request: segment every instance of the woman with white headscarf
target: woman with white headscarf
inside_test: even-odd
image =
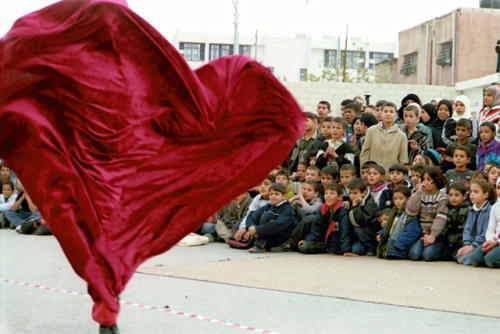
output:
[[[447,120],[444,124],[443,128],[442,137],[443,142],[447,145],[451,144],[457,140],[455,129],[456,123],[461,119],[468,119],[471,123],[471,133],[468,137],[469,143],[477,143],[478,135],[478,124],[477,120],[473,118],[471,113],[470,106],[470,102],[467,96],[463,95],[458,95],[454,100],[454,111],[452,117]]]

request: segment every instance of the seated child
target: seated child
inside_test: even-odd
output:
[[[418,190],[414,193],[408,201],[406,207],[406,212],[411,216],[417,217],[422,231],[422,237],[411,246],[408,257],[412,260],[436,261],[440,258],[445,246],[445,239],[442,233],[446,224],[448,208],[448,198],[445,189],[447,182],[440,168],[435,166],[425,168],[423,175],[423,179],[419,186]]]
[[[419,187],[422,180],[425,168],[425,166],[420,164],[418,165],[412,165],[410,168],[410,175],[411,187],[412,193],[416,191]]]
[[[290,177],[292,181],[301,182],[305,181],[305,175],[307,168],[308,167],[307,162],[299,162],[295,173],[294,171]]]
[[[219,238],[225,240],[227,240],[231,235],[234,232],[238,229],[241,222],[246,215],[249,209],[252,199],[247,191],[238,196],[227,206],[221,210],[216,214],[214,227],[215,231],[215,239]]]
[[[406,165],[397,163],[391,166],[389,170],[391,182],[387,186],[382,192],[378,203],[379,207],[379,211],[385,208],[393,208],[393,191],[397,186],[404,185],[410,188],[410,183],[406,179],[408,176],[408,168]]]
[[[499,164],[495,161],[490,161],[486,162],[481,170],[487,173],[488,173],[489,169],[494,166],[499,166]]]
[[[377,205],[379,206],[381,196],[383,191],[387,188],[387,184],[384,182],[386,173],[385,168],[379,165],[375,165],[370,168],[368,175],[368,188],[372,197]]]
[[[308,158],[309,164],[309,166],[315,166],[316,164],[317,155],[319,151],[318,149],[314,149],[313,151],[312,149]]]
[[[20,192],[24,191],[24,190],[19,180],[12,171],[10,167],[3,162],[0,165],[0,188],[4,183],[11,182],[12,182],[14,186],[14,191],[17,195]]]
[[[281,172],[276,173],[275,177],[275,181],[284,185],[286,189],[286,195],[287,199],[289,199],[296,195],[295,194],[292,189],[293,187],[290,182],[290,181],[289,177],[287,173],[283,171],[279,171]]]
[[[485,171],[477,170],[473,172],[471,176],[471,181],[474,180],[482,179],[488,182],[489,180],[488,175]]]
[[[448,260],[453,260],[459,249],[462,245],[462,237],[464,228],[471,205],[467,198],[467,187],[461,182],[453,182],[448,188],[448,208],[447,221],[442,234],[445,236],[446,244],[443,254],[443,259]]]
[[[411,165],[411,166],[418,165],[429,166],[431,163],[430,158],[425,155],[426,154],[420,153],[418,154],[416,154]]]
[[[305,181],[313,181],[320,182],[320,168],[319,168],[316,166],[310,166],[308,167],[307,167],[305,175]]]
[[[367,184],[368,180],[368,175],[370,168],[377,165],[377,163],[373,161],[368,161],[361,165],[361,179],[363,179]]]
[[[246,234],[245,239],[255,238],[253,247],[249,249],[249,253],[259,253],[267,251],[288,239],[291,233],[298,223],[292,211],[291,205],[286,199],[286,189],[281,183],[274,183],[270,186],[269,195],[269,204],[255,211],[249,213],[246,220]]]
[[[321,186],[319,194],[320,199],[323,200],[324,198],[324,188],[327,184],[334,183],[338,183],[339,179],[339,172],[338,168],[332,165],[331,166],[327,166],[322,169],[320,173]]]
[[[445,175],[448,181],[448,184],[451,184],[455,182],[461,182],[468,188],[472,171],[467,168],[467,164],[469,163],[470,159],[470,154],[468,149],[464,146],[457,146],[454,151],[452,160],[455,167],[454,169],[449,169]]]
[[[340,169],[340,184],[342,185],[343,189],[343,203],[345,208],[349,210],[350,204],[348,194],[348,187],[351,181],[355,178],[356,178],[356,170],[354,166],[349,164],[344,164]]]
[[[378,220],[380,224],[382,229],[384,229],[387,224],[392,208],[386,208],[381,210],[380,209],[378,216]],[[379,239],[380,236],[379,231],[377,234],[377,241],[381,241]]]
[[[2,195],[0,195],[0,227],[7,227],[7,222],[4,216],[4,213],[12,207],[16,201],[17,195],[14,191],[14,185],[11,181],[7,181],[2,184]]]
[[[352,252],[343,254],[346,256],[375,255],[377,243],[376,238],[376,232],[380,229],[380,225],[377,220],[378,212],[378,208],[373,198],[367,189],[367,185],[362,179],[356,178],[349,185],[349,197],[351,201],[351,208],[349,212],[349,222],[353,225],[355,234],[358,240],[353,243]]]
[[[496,132],[495,124],[488,122],[483,122],[480,126],[479,130],[479,134],[481,141],[478,147],[476,155],[477,155],[477,169],[482,170],[484,165],[488,162],[491,161],[498,163],[500,162],[500,148],[498,142],[495,140]]]
[[[497,201],[491,208],[489,221],[485,235],[485,240],[480,247],[478,247],[472,252],[470,257],[472,265],[476,267],[485,265],[491,268],[500,268],[500,203]],[[496,187],[497,198],[500,198],[500,181],[498,181]]]
[[[16,232],[22,233],[21,226],[26,222],[35,219],[40,219],[41,215],[31,198],[26,192],[22,192],[17,196],[16,201],[12,205],[9,210],[4,212],[4,217],[9,224],[10,222],[10,226],[16,228]]]
[[[421,237],[421,229],[416,218],[409,216],[405,211],[405,205],[411,195],[411,191],[408,187],[399,185],[395,188],[393,193],[394,199],[394,206],[391,210],[387,225],[381,230],[377,236],[378,243],[377,252],[378,257],[387,259],[391,258],[404,259],[408,258],[408,253],[411,245]]]
[[[500,165],[499,167],[496,163],[489,168],[489,169],[487,173],[488,177],[488,182],[489,182],[491,187],[495,189],[496,185],[498,178],[500,174]]]
[[[457,140],[446,147],[446,151],[444,159],[444,165],[445,170],[448,170],[454,168],[455,164],[453,160],[454,155],[454,151],[457,147],[462,146],[466,147],[469,153],[469,157],[474,157],[467,164],[467,168],[471,170],[475,170],[477,145],[470,142],[468,138],[472,132],[472,124],[470,120],[462,118],[456,122],[455,129]]]
[[[346,127],[345,121],[339,117],[335,117],[332,121],[331,131],[332,135],[331,139],[324,142],[321,147],[317,155],[316,166],[322,168],[328,165],[336,165],[338,168],[345,164],[354,164],[354,152],[350,144],[346,142],[343,137],[345,135]]]
[[[320,209],[316,211],[316,215],[311,227],[310,231],[303,239],[298,242],[298,249],[300,253],[312,254],[326,252],[340,255],[351,251],[352,243],[352,227],[349,223],[347,210],[342,205],[342,187],[338,184],[332,183],[325,186],[325,202]]]
[[[463,246],[458,251],[456,255],[456,262],[466,265],[471,265],[471,255],[476,248],[482,248],[482,246],[485,241],[485,235],[490,217],[491,205],[489,201],[492,196],[492,189],[487,181],[479,180],[471,181],[470,190],[470,199],[473,205],[469,212],[464,229],[462,242]]]
[[[305,181],[302,186],[298,194],[292,197],[289,201],[293,206],[297,206],[301,216],[304,216],[309,214],[313,214],[321,207],[322,203],[318,197],[320,188],[320,184],[315,181]]]

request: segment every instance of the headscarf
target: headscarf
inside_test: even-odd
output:
[[[456,121],[457,121],[463,118],[465,119],[469,119],[472,117],[470,109],[470,102],[468,97],[464,95],[460,95],[456,97],[454,101],[455,103],[458,101],[462,102],[463,103],[465,107],[465,111],[462,115],[458,115],[457,111],[453,112],[452,118]]]
[[[437,116],[437,111],[436,107],[432,104],[431,103],[427,103],[422,106],[422,109],[429,115],[430,119],[426,122],[421,122],[425,125],[429,127],[440,127],[442,126],[444,122],[438,119]]]
[[[489,86],[486,90],[492,97],[493,95],[493,102],[490,108],[498,106],[500,106],[500,87],[494,86]]]
[[[449,100],[443,99],[438,102],[438,105],[436,110],[439,110],[439,108],[441,104],[445,104],[448,108],[449,113],[449,117],[447,118],[451,118],[452,117],[453,109],[451,102]],[[442,121],[444,125],[444,123],[446,121]]]
[[[420,105],[421,103],[421,101],[419,97],[415,94],[411,94],[413,93],[407,95],[402,99],[401,104],[401,106],[398,111],[398,117],[401,119],[403,119],[403,113],[405,106],[406,108],[405,104],[408,100],[412,100],[416,103]]]

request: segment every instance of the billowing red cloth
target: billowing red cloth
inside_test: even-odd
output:
[[[0,155],[15,171],[45,218],[77,274],[88,282],[88,290],[94,301],[93,318],[103,325],[115,324],[119,306],[117,299],[137,267],[148,258],[166,251],[237,195],[255,185],[286,157],[303,128],[304,116],[291,94],[273,77],[269,70],[247,57],[239,56],[217,59],[193,72],[178,52],[151,26],[128,8],[124,1],[64,1],[20,18],[0,43]]]

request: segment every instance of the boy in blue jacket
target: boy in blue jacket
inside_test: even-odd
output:
[[[348,211],[342,206],[343,191],[342,187],[337,183],[325,184],[325,202],[316,213],[316,217],[312,225],[309,233],[298,244],[298,250],[302,253],[311,254],[327,252],[341,255],[351,251],[353,234],[353,229],[348,219]]]
[[[255,253],[265,252],[287,240],[293,230],[297,224],[297,219],[293,213],[290,203],[286,200],[286,189],[284,185],[279,183],[274,183],[270,186],[269,195],[269,199],[270,203],[257,210],[250,213],[247,217],[246,224],[247,234],[244,234],[249,238],[255,238],[254,247],[250,248],[248,252]]]

